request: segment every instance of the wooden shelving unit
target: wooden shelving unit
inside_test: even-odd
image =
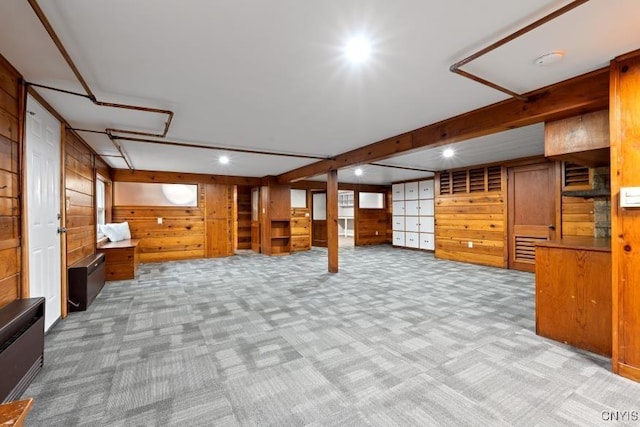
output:
[[[261,204],[260,220],[261,234],[261,252],[266,255],[288,255],[291,251],[291,223],[290,214],[291,208],[290,185],[282,185],[267,181],[267,185],[263,185],[260,190]]]

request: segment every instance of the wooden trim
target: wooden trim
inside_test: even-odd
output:
[[[59,221],[62,226],[66,226],[66,139],[66,126],[61,121],[60,138],[60,207],[61,217]],[[68,293],[67,248],[67,237],[66,233],[60,233],[61,273],[61,293],[61,318],[64,319],[68,316]],[[95,208],[95,191],[94,193],[94,210]],[[94,217],[95,219],[95,210]],[[95,187],[95,179],[94,184]]]
[[[211,183],[231,185],[239,185],[255,187],[261,186],[261,178],[233,176],[199,174],[172,172],[139,170],[133,171],[126,169],[112,169],[111,174],[112,181],[127,182],[146,182],[169,183],[190,183],[194,184],[203,183]]]
[[[419,182],[423,181],[434,180],[435,182],[435,173],[434,176],[426,177],[417,179],[413,179],[398,181],[394,181],[393,184],[409,183],[414,182]],[[386,186],[385,191],[389,189],[389,187],[387,187]]]
[[[338,182],[338,190],[358,191],[369,192],[379,192],[386,191],[391,187],[387,185],[359,184],[349,183],[342,183]],[[308,181],[298,181],[291,184],[292,189],[321,190],[326,190],[327,183],[323,181]]]
[[[328,263],[328,271],[331,273],[338,273],[338,246],[339,241],[338,230],[338,179],[337,170],[332,170],[327,173],[326,196],[326,209],[327,231]]]
[[[332,169],[338,169],[361,163],[368,163],[392,157],[404,152],[420,148],[432,148],[477,137],[545,121],[559,119],[607,108],[609,101],[609,88],[608,69],[604,68],[527,93],[528,101],[510,99],[454,117],[338,155],[332,159],[320,161],[279,175],[278,180],[284,183],[292,182],[327,172]]]
[[[624,377],[631,379],[635,381],[640,382],[640,369],[636,367],[628,365],[619,361],[614,368],[614,372]]]
[[[29,283],[29,248],[28,229],[27,186],[26,165],[27,161],[26,156],[26,120],[27,88],[21,80],[22,87],[20,91],[20,100],[21,104],[19,118],[22,122],[21,129],[21,138],[19,142],[19,164],[21,187],[20,197],[21,219],[21,234],[20,232],[21,259],[20,298],[29,298],[30,294]]]

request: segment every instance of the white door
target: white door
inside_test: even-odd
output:
[[[405,198],[405,192],[404,188],[405,188],[404,184],[393,184],[392,187],[392,201],[397,201],[406,199]]]
[[[406,215],[411,216],[416,216],[420,215],[419,205],[419,201],[417,200],[412,200],[410,201],[406,201],[405,204],[405,211]]]
[[[61,124],[29,95],[27,102],[26,131],[26,163],[29,266],[29,279],[30,297],[46,297],[45,316],[45,332],[61,316],[61,239],[58,230],[60,223],[60,166]]]

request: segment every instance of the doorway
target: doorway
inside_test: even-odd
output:
[[[354,191],[345,190],[339,190],[338,195],[338,223],[339,245],[341,247],[354,247],[355,227]]]
[[[556,207],[557,180],[555,179],[556,171],[556,163],[547,162],[535,164],[508,168],[508,265],[510,269],[533,272],[535,268],[535,245],[537,241],[556,238],[556,224],[560,223],[560,214]]]
[[[322,191],[312,192],[312,243],[311,241],[312,246],[327,247],[327,243],[328,237],[327,238],[326,201],[326,192]]]
[[[34,99],[28,95],[27,103],[25,153],[26,153],[26,171],[28,239],[29,293],[31,297],[46,297],[45,316],[45,332],[60,318],[62,305],[61,296],[62,279],[61,274],[61,231],[60,227],[61,211],[60,185],[61,177],[61,123]]]

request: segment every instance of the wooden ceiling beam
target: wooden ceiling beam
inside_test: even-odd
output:
[[[348,183],[338,182],[338,189],[341,190],[365,192],[383,192],[389,190],[391,186],[385,185],[368,184]],[[326,190],[327,186],[327,181],[297,181],[291,184],[291,189],[318,190]]]
[[[436,147],[546,121],[555,120],[607,108],[609,96],[609,68],[604,68],[527,93],[525,101],[513,98],[462,114],[412,131],[343,153],[331,159],[319,161],[290,171],[278,176],[279,183],[288,183],[325,173],[329,170],[378,161],[415,150]]]
[[[118,182],[175,183],[187,183],[191,184],[208,183],[249,186],[256,187],[261,185],[261,178],[236,176],[216,175],[155,171],[149,171],[141,170],[131,171],[127,169],[112,169],[111,174],[111,179]]]

